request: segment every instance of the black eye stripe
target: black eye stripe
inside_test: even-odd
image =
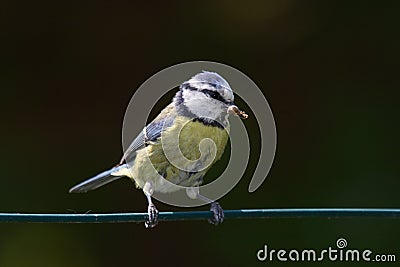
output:
[[[202,92],[214,99],[218,100],[224,103],[228,102],[220,95],[221,94],[217,92],[212,90],[204,89],[200,91]]]
[[[199,89],[190,85],[186,83],[185,83],[181,85],[181,89],[186,89],[192,91],[199,91],[207,95],[212,98],[220,101],[226,104],[232,103],[231,102],[226,100],[217,92],[213,90],[205,89]]]

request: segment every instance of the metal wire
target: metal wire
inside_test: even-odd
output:
[[[311,209],[257,209],[235,210],[228,210],[224,211],[225,215],[225,219],[240,219],[293,218],[318,217],[339,218],[370,217],[400,218],[400,209],[382,209],[348,208],[323,208]],[[93,214],[33,214],[11,213],[0,213],[0,222],[7,223],[113,223],[144,222],[147,217],[147,213],[127,213]],[[212,218],[213,214],[209,211],[190,211],[186,212],[159,212],[159,221],[196,220],[206,220]]]

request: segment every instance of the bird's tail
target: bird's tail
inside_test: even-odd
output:
[[[89,179],[84,181],[73,187],[68,191],[71,193],[84,193],[88,191],[93,190],[106,184],[121,178],[128,172],[128,168],[127,164],[123,164],[115,167],[109,170],[103,172]]]

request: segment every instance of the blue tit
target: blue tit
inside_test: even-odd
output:
[[[185,186],[188,197],[203,200],[207,203],[211,203],[211,210],[214,215],[210,222],[214,224],[221,224],[224,218],[223,210],[219,204],[199,194],[198,186],[202,184],[204,175],[216,161],[220,159],[225,149],[229,136],[229,129],[228,118],[229,114],[234,114],[246,119],[246,114],[234,105],[234,95],[227,81],[218,74],[213,72],[204,71],[197,74],[187,81],[181,84],[171,103],[161,111],[157,117],[141,131],[128,148],[117,166],[79,184],[70,189],[70,193],[80,193],[90,191],[122,177],[128,177],[134,181],[137,187],[142,189],[148,201],[148,217],[145,223],[146,228],[154,227],[157,223],[158,217],[158,212],[152,201],[152,194],[156,192],[169,193],[177,190],[178,186],[170,186],[171,184]],[[212,139],[214,150],[209,147],[204,148],[200,151],[199,143],[206,138]],[[187,162],[197,162],[195,167],[189,167]],[[176,161],[180,164],[170,164]],[[198,158],[202,158],[199,165]],[[167,156],[166,150],[170,151]],[[201,166],[205,162],[209,162]]]

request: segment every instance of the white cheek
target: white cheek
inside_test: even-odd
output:
[[[203,117],[212,119],[216,119],[220,117],[221,113],[226,112],[226,109],[224,105],[218,101],[214,101],[210,99],[205,97],[202,93],[193,91],[187,92],[189,91],[183,91],[184,102],[189,111],[198,117]]]

